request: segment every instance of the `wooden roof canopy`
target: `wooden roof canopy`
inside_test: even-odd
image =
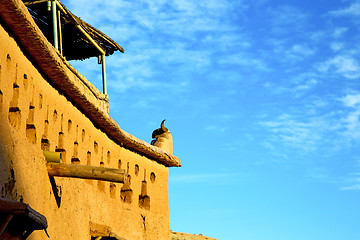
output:
[[[22,239],[26,239],[34,230],[45,230],[47,235],[46,229],[48,226],[46,217],[34,210],[29,205],[25,203],[3,198],[0,197],[0,239],[12,239],[17,236],[21,236],[21,240]],[[13,236],[12,238],[9,236]]]
[[[100,55],[105,55],[107,56],[112,54],[118,50],[124,53],[124,49],[116,43],[116,42],[100,31],[73,14],[58,0],[23,0],[35,22],[50,42],[54,42],[53,31],[53,19],[50,2],[55,1],[58,10],[57,17],[59,22],[60,42],[60,51],[67,60],[83,60],[92,57],[97,57]]]
[[[59,53],[45,37],[38,26],[25,5],[22,0],[0,0],[0,18],[11,31],[26,54],[31,57],[31,60],[47,81],[49,82],[81,110],[94,124],[98,128],[105,133],[108,137],[128,150],[133,151],[139,154],[167,167],[180,167],[181,163],[178,157],[146,142],[137,138],[121,129],[119,125],[114,121],[104,109],[98,106],[97,101],[90,101],[84,91],[78,86],[83,83],[87,86],[87,80],[83,77],[75,77],[73,70]],[[96,93],[91,91],[98,100],[101,96]]]

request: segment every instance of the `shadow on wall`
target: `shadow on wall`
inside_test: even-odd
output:
[[[13,168],[13,162],[11,159],[11,155],[8,154],[8,146],[3,143],[3,139],[4,138],[0,137],[0,184],[1,188],[0,197],[16,199],[22,201],[23,197],[22,196],[18,196],[18,194],[15,188],[15,182],[16,184],[15,176],[15,172]],[[1,127],[0,132],[4,131],[3,130],[1,125]]]

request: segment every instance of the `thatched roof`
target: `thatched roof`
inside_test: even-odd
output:
[[[118,50],[124,53],[124,49],[116,43],[116,42],[100,31],[73,14],[58,0],[58,8],[60,11],[60,17],[62,37],[62,46],[63,54],[67,60],[80,60],[101,55],[99,51],[94,44],[94,43],[89,40],[89,36],[105,53],[107,56],[112,54]],[[35,22],[50,42],[53,42],[52,12],[48,10],[47,0],[23,0]]]

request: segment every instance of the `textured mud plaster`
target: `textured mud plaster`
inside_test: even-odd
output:
[[[48,232],[52,240],[74,239],[81,240],[88,240],[92,237],[89,228],[89,222],[109,227],[115,235],[128,240],[169,240],[168,166],[181,166],[177,157],[145,142],[125,132],[110,118],[102,101],[97,97],[102,95],[88,87],[90,83],[81,78],[51,46],[35,26],[26,8],[20,0],[2,0],[0,5],[0,123],[0,187],[2,196],[24,201],[45,216],[48,221]],[[64,164],[80,164],[124,169],[128,177],[125,184],[102,181],[55,177],[49,178],[43,151],[62,152]],[[32,240],[48,239],[44,232],[34,232],[31,236]]]

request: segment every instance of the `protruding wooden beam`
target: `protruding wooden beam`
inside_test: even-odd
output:
[[[113,182],[124,183],[126,178],[125,170],[123,169],[109,168],[92,166],[84,165],[73,164],[53,163],[47,163],[47,168],[49,176],[66,177],[77,178],[88,179],[108,181]]]
[[[59,152],[43,151],[43,153],[45,157],[47,162],[61,163],[62,161],[62,154],[63,153]]]

